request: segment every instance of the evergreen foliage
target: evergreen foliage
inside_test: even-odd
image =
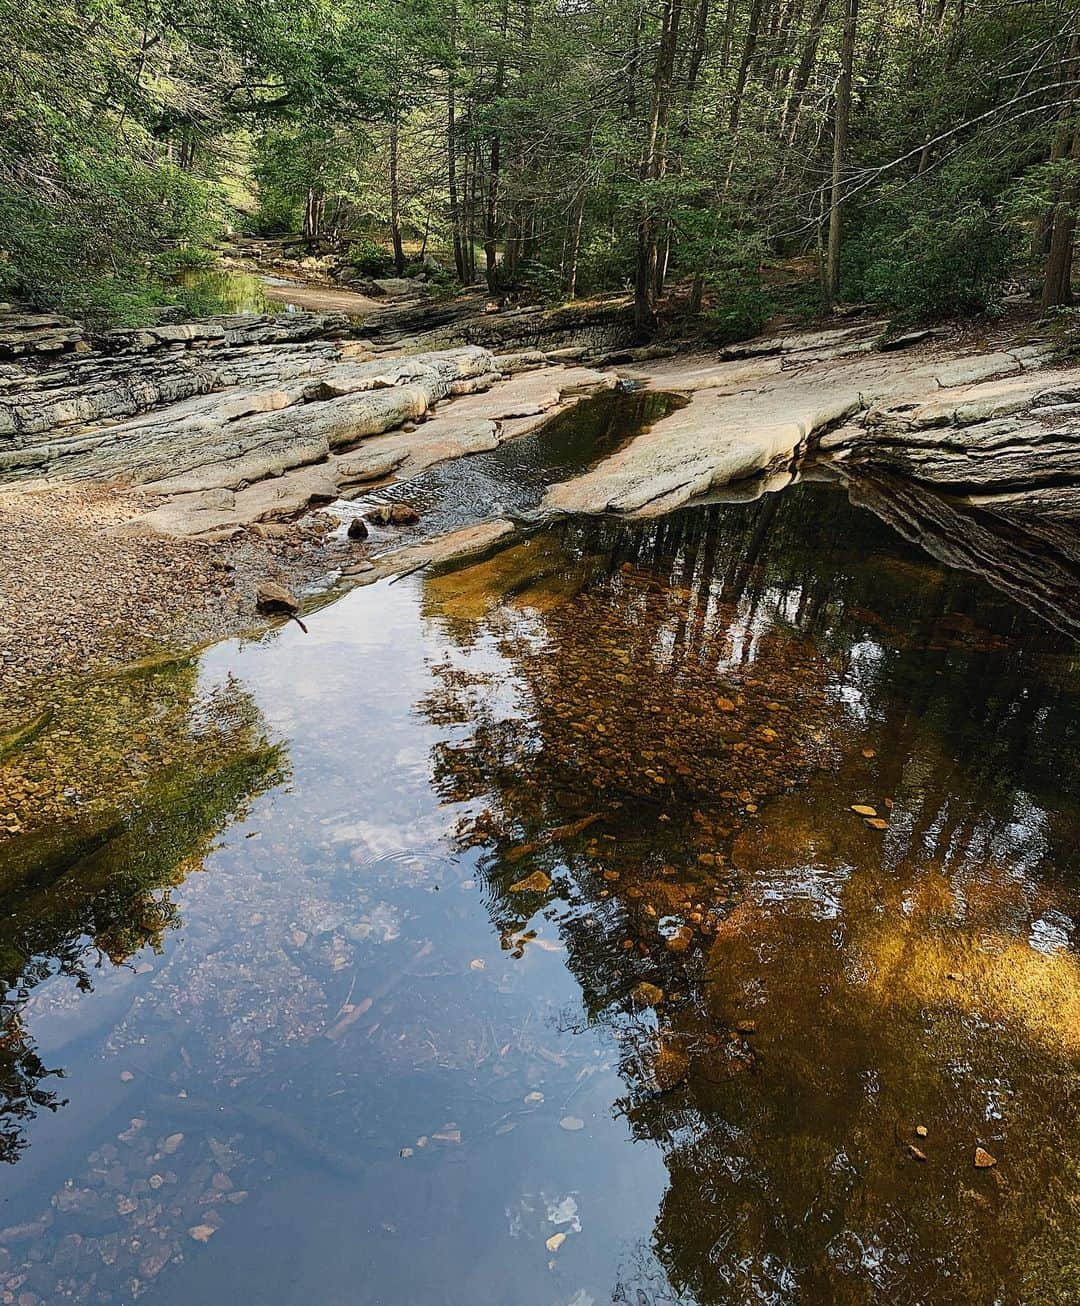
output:
[[[571,5],[552,0],[150,0],[0,0],[0,293],[103,317],[136,318],[165,295],[176,267],[200,260],[222,233],[237,226],[357,244],[356,266],[400,270],[421,254],[434,255],[464,283],[485,279],[491,292],[558,298],[633,287],[643,334],[656,330],[658,313],[689,306],[723,339],[758,328],[775,306],[767,269],[789,257],[817,259],[826,304],[839,297],[881,303],[903,319],[992,311],[1010,277],[1029,278],[1047,307],[1070,301],[1072,248],[1080,188],[1080,16],[1070,0],[985,0],[727,0],[587,0]]]

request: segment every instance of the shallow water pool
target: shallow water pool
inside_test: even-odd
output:
[[[692,509],[650,524],[569,521],[520,537],[481,561],[351,593],[297,625],[58,693],[51,725],[0,768],[5,799],[36,815],[37,831],[0,845],[0,950],[8,989],[0,1054],[4,1156],[0,1288],[12,1302],[303,1303],[577,1306],[622,1303],[1069,1301],[1078,1293],[1076,1106],[1080,1083],[1075,648],[1065,635],[967,573],[947,570],[829,485],[803,484],[751,504]]]

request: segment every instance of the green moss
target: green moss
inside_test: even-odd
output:
[[[49,725],[53,718],[54,710],[50,707],[45,709],[29,720],[24,722],[5,733],[0,733],[0,762],[19,749],[34,741]]]

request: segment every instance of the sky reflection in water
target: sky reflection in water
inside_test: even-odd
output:
[[[1065,1300],[1076,1290],[1075,1097],[1080,1040],[1080,975],[1076,956],[1075,665],[1065,640],[969,577],[941,570],[827,486],[805,486],[748,506],[691,511],[647,526],[566,523],[462,569],[355,592],[296,626],[62,699],[51,732],[5,768],[5,779],[55,775],[89,831],[80,868],[40,845],[31,879],[5,845],[9,905],[0,939],[13,994],[0,1070],[20,1117],[7,1116],[14,1165],[5,1172],[0,1290],[40,1300],[300,1303],[520,1304]],[[43,1091],[70,1101],[54,1113],[32,1096]],[[976,1144],[999,1165],[974,1169]]]

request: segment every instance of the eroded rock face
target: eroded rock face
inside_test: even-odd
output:
[[[899,473],[949,492],[995,494],[1080,485],[1080,369],[1048,369],[998,378],[945,391],[918,405],[883,405],[869,409],[858,424],[834,434],[827,444],[849,461]]]
[[[70,318],[50,313],[32,313],[14,310],[8,305],[0,306],[0,358],[12,358],[55,355],[86,347],[83,329]]]
[[[965,496],[943,493],[929,485],[867,466],[855,465],[845,469],[852,502],[869,509],[905,538],[910,539],[948,567],[972,572],[1073,638],[1080,636],[1080,535],[1075,528],[1080,515],[1080,489],[1073,487],[997,496]]]
[[[89,478],[117,477],[136,484],[168,480],[164,492],[209,488],[253,480],[320,457],[349,441],[385,431],[419,416],[460,387],[491,383],[496,374],[491,354],[474,346],[387,361],[354,360],[325,340],[309,346],[261,344],[242,349],[227,348],[207,359],[184,352],[162,358],[153,352],[130,359],[112,356],[59,368],[61,376],[19,377],[0,393],[0,473]]]
[[[652,388],[686,392],[690,402],[586,474],[551,489],[546,505],[552,510],[656,515],[735,483],[790,468],[805,451],[820,444],[838,457],[877,458],[899,472],[943,486],[996,490],[1080,481],[1080,405],[1067,417],[1061,410],[1080,394],[1080,369],[1047,368],[1050,352],[1046,346],[1026,346],[942,360],[916,348],[902,354],[879,351],[883,323],[866,324],[751,344],[755,347],[722,351],[720,357],[684,356],[626,369],[631,376]]]
[[[0,355],[19,356],[17,361],[0,365],[0,478],[22,468],[42,468],[82,435],[84,425],[130,417],[158,406],[241,386],[260,388],[325,370],[340,356],[340,347],[331,343],[346,333],[348,323],[343,315],[292,313],[280,316],[226,316],[193,323],[161,326],[138,331],[107,332],[90,344],[72,323],[76,348],[48,350],[11,346],[12,339],[37,338],[41,333],[27,327],[8,326],[6,352],[3,321],[0,317]],[[36,321],[32,315],[11,314],[20,323]],[[31,352],[52,354],[44,361]]]
[[[346,338],[356,328],[341,314],[293,312],[279,316],[229,316],[139,330],[107,332],[90,343],[75,324],[24,313],[10,315],[8,362],[0,362],[0,482],[94,480],[138,487],[156,500],[129,529],[163,533],[213,535],[265,519],[292,516],[309,505],[347,496],[381,478],[413,474],[436,461],[495,448],[501,439],[521,435],[575,393],[615,383],[611,377],[534,348],[524,369],[475,342],[411,352],[386,352],[396,346]],[[603,338],[620,306],[585,307],[571,312],[514,311],[477,322],[475,297],[464,297],[452,314],[459,340],[476,330],[493,340],[563,336],[576,330]],[[4,353],[4,320],[0,314],[0,358]]]

